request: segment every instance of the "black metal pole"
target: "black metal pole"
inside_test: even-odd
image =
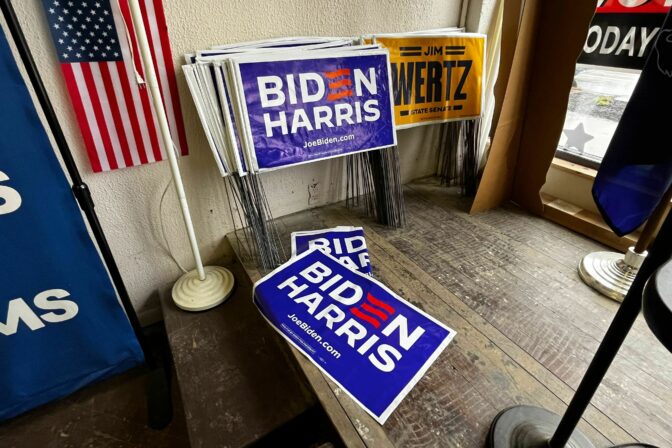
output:
[[[672,215],[670,213],[663,224],[652,246],[648,255],[638,272],[635,279],[608,330],[552,438],[549,443],[550,448],[561,448],[565,446],[624,341],[642,308],[642,295],[644,287],[647,281],[658,268],[672,257]]]
[[[154,362],[148,348],[147,342],[116,263],[95,211],[95,206],[88,187],[83,181],[73,158],[61,127],[47,93],[13,8],[10,0],[0,0],[0,8],[4,16],[13,39],[51,131],[72,183],[72,191],[85,215],[126,313],[145,356],[147,362],[151,368]]]

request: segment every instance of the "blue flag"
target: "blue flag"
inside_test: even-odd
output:
[[[385,421],[451,341],[455,332],[395,294],[388,288],[368,275],[351,269],[316,247],[295,257],[256,283],[253,294],[254,302],[268,322],[290,343],[307,357],[382,425]]]
[[[90,238],[68,183],[48,140],[4,35],[0,32],[0,168],[0,361],[0,420],[7,419],[47,402],[64,396],[86,385],[126,370],[143,362],[143,355],[103,264]]]
[[[648,58],[635,89],[619,123],[599,170],[592,190],[595,201],[604,219],[619,237],[632,232],[647,220],[672,184],[672,153],[667,138],[667,132],[672,124],[672,114],[669,109],[672,104],[672,20],[669,13],[659,33],[653,50]]]

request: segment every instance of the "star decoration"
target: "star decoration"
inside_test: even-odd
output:
[[[564,129],[563,132],[567,138],[565,146],[569,148],[574,148],[581,153],[583,153],[585,149],[585,144],[591,140],[595,137],[585,132],[583,123],[579,123],[576,128],[572,130],[568,129]]]

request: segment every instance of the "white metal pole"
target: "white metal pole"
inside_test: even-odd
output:
[[[145,78],[156,111],[164,145],[167,154],[174,183],[193,255],[195,261],[199,279],[203,282],[206,277],[186,197],[174,149],[167,118],[161,95],[148,41],[138,0],[129,0],[129,4],[136,36],[141,55]]]

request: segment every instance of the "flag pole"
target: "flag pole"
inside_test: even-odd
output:
[[[81,177],[59,122],[21,28],[10,0],[0,0],[0,7],[8,28],[41,108],[53,136],[71,182],[71,188],[76,199],[88,222],[92,233],[129,321],[150,367],[154,366],[154,360],[150,353],[148,344],[117,265],[95,210],[95,205],[88,187]]]
[[[134,28],[141,56],[146,82],[156,113],[173,180],[194,260],[196,265],[196,269],[185,274],[174,284],[172,291],[173,300],[178,307],[188,311],[201,311],[218,305],[227,299],[233,290],[234,278],[231,272],[223,267],[215,266],[203,266],[199,248],[179,168],[164,106],[161,95],[140,7],[138,0],[129,0],[129,4]]]
[[[632,284],[637,273],[648,254],[647,250],[651,244],[668,213],[668,209],[672,200],[672,188],[670,188],[646,222],[638,239],[635,246],[629,247],[626,253],[622,254],[617,252],[605,251],[592,252],[584,256],[579,265],[578,269],[580,276],[585,283],[604,295],[617,301],[622,302]]]

